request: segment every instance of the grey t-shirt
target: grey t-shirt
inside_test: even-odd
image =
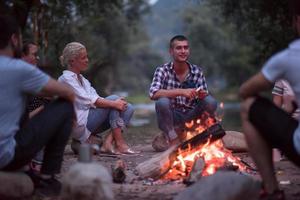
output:
[[[14,137],[19,128],[20,119],[23,113],[25,108],[25,104],[26,94],[36,94],[46,85],[49,80],[49,76],[40,71],[39,69],[34,66],[27,63],[21,60],[8,57],[4,56],[0,56],[0,169],[6,165],[12,160],[14,156],[14,152],[16,143]]]
[[[274,83],[276,80],[283,79],[287,80],[290,84],[295,94],[296,100],[298,105],[300,106],[300,38],[291,43],[288,48],[278,53],[271,57],[263,67],[262,72],[266,79]],[[300,156],[300,122],[294,134],[293,142],[296,149]]]

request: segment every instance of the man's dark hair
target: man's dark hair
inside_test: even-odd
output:
[[[24,55],[28,55],[29,51],[29,49],[30,45],[34,45],[37,46],[37,44],[35,42],[31,41],[24,41],[23,44],[22,52]]]
[[[173,46],[173,42],[176,41],[188,41],[188,39],[183,35],[177,35],[173,37],[172,37],[170,41],[169,46],[171,49]]]
[[[5,48],[8,44],[12,35],[15,34],[20,34],[20,30],[17,21],[12,16],[6,15],[0,15],[0,49],[1,49]]]

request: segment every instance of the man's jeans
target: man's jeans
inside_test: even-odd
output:
[[[88,130],[93,134],[99,133],[104,131],[110,128],[114,129],[119,127],[123,129],[128,125],[133,114],[134,110],[132,105],[128,103],[127,108],[123,111],[121,112],[115,109],[109,108],[91,108],[89,111],[87,126]],[[112,95],[105,98],[111,100],[116,100],[121,97],[116,95]]]
[[[19,169],[29,163],[36,154],[45,147],[43,164],[40,173],[52,175],[60,172],[64,150],[70,135],[74,118],[74,111],[72,103],[61,99],[59,99],[47,105],[46,105],[44,109],[30,120],[25,126],[16,133],[15,138],[16,142],[15,153],[13,160],[8,165],[3,168],[4,171],[13,171]]]
[[[185,122],[188,122],[201,116],[204,112],[205,111],[209,113],[209,114],[213,116],[215,111],[217,107],[217,103],[216,101],[212,96],[208,95],[203,99],[198,101],[196,106],[194,109],[186,111],[184,113],[178,109],[175,108],[175,109],[171,107],[171,101],[169,98],[163,97],[157,100],[155,104],[155,106],[157,117],[158,125],[160,129],[164,132],[165,136],[171,140],[177,138],[177,134],[175,130],[175,129],[184,127]]]

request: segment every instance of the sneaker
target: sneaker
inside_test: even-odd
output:
[[[34,194],[40,197],[51,197],[58,196],[60,193],[62,186],[62,185],[53,175],[51,178],[45,179],[41,177],[32,170],[30,170],[25,172],[31,179],[34,185]]]
[[[79,153],[79,149],[81,144],[80,141],[73,139],[72,140],[71,144],[71,148],[73,152],[73,153],[77,155]]]
[[[276,190],[272,193],[271,194],[266,192],[266,191],[263,190],[260,195],[260,200],[285,200],[285,198],[284,191],[280,190]]]
[[[40,173],[42,165],[42,162],[37,162],[36,160],[32,160],[29,165],[31,170],[37,173]]]
[[[50,197],[57,196],[60,194],[62,186],[61,182],[56,179],[53,176],[52,178],[46,179],[40,178],[38,183],[35,187],[35,194],[41,197]]]

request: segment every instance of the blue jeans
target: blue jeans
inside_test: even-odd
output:
[[[198,101],[196,106],[192,109],[185,112],[183,112],[180,110],[175,108],[175,109],[171,107],[171,101],[169,98],[163,97],[158,99],[155,103],[155,107],[157,116],[157,120],[159,128],[164,132],[165,136],[171,140],[177,138],[177,134],[175,130],[175,129],[179,128],[183,128],[185,123],[197,118],[202,115],[204,111],[208,112],[210,115],[214,115],[214,113],[217,107],[217,103],[216,101],[212,96],[208,95],[203,99]]]
[[[99,133],[104,131],[110,128],[114,129],[116,128],[120,128],[124,129],[129,123],[134,111],[132,105],[128,103],[127,108],[123,111],[122,112],[115,109],[109,108],[93,108],[89,110],[87,125],[88,130],[93,134]],[[116,95],[112,95],[107,97],[104,99],[112,100],[116,100],[121,97]]]

